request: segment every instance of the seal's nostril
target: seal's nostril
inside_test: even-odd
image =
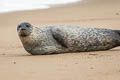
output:
[[[23,28],[20,30],[24,31],[22,30],[27,30]]]

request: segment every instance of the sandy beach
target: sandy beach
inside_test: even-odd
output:
[[[62,6],[58,6],[48,9],[43,10],[21,11],[16,12],[4,13],[0,14],[0,80],[120,80],[120,47],[115,48],[107,51],[83,52],[77,53],[58,54],[52,55],[45,55],[33,56],[27,53],[24,49],[19,38],[16,30],[17,26],[20,22],[27,21],[38,27],[48,25],[66,24],[69,25],[78,25],[82,27],[94,27],[112,29],[120,30],[120,0],[82,0],[84,1],[75,4],[71,4]]]

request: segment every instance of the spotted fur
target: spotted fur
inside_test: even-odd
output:
[[[31,32],[29,36],[23,37],[19,35],[25,49],[25,50],[31,54],[35,55],[46,54],[62,53],[75,52],[92,51],[108,50],[118,46],[120,46],[120,33],[119,35],[118,30],[105,29],[97,28],[88,27],[70,26],[66,25],[50,26],[39,27],[35,27],[31,25],[33,29],[32,30],[32,34]],[[22,24],[19,24],[22,26],[23,22]],[[17,32],[20,33],[20,32],[21,31]]]

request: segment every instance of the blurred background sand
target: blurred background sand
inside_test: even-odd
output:
[[[31,22],[34,25],[39,27],[44,25],[54,25],[61,24],[78,25],[83,27],[88,26],[101,28],[116,29],[120,30],[120,0],[82,0],[84,1],[75,4],[71,4],[62,6],[58,6],[51,8],[43,10],[21,11],[16,12],[4,13],[0,14],[0,67],[0,79],[3,80],[56,80],[120,80],[120,47],[115,48],[111,50],[105,51],[91,52],[71,53],[66,54],[46,55],[34,56],[30,55],[24,50],[22,45],[17,34],[16,28],[19,23],[25,21]]]

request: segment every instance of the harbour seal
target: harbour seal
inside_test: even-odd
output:
[[[34,55],[48,54],[61,53],[76,52],[93,51],[108,50],[118,46],[120,46],[120,30],[115,30],[99,28],[87,27],[72,26],[64,25],[52,26],[36,27],[31,24],[27,22],[23,22],[19,24],[17,28],[17,31],[21,41],[26,51],[31,54]]]

